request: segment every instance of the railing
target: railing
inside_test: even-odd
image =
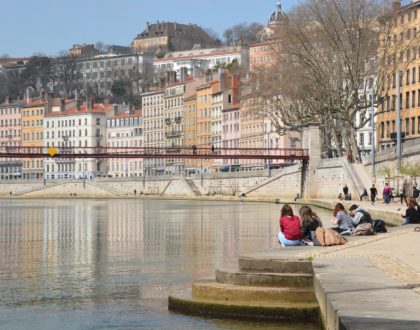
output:
[[[57,158],[74,158],[78,159],[85,158],[172,158],[211,159],[262,159],[305,160],[309,160],[309,154],[307,149],[303,149],[291,148],[287,149],[253,148],[219,148],[213,149],[209,147],[191,147],[92,147],[55,147],[57,153],[52,157]],[[51,157],[48,153],[48,147],[10,147],[8,148],[0,146],[0,158],[47,158]],[[175,134],[182,134],[180,131]]]

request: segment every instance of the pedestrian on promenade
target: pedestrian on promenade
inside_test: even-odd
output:
[[[301,219],[302,233],[303,241],[305,245],[320,245],[316,238],[315,232],[318,227],[323,227],[322,221],[320,219],[312,210],[309,206],[302,206],[299,211]]]
[[[332,224],[335,226],[331,228],[343,235],[350,235],[352,232],[354,225],[353,227],[353,222],[351,218],[347,213],[342,203],[337,203],[334,208],[333,213],[334,217],[332,220]]]
[[[368,197],[368,194],[366,188],[364,188],[364,190],[360,197],[360,201],[364,200],[363,199],[363,197]]]
[[[420,199],[420,190],[416,187],[418,186],[414,186],[413,189],[413,197],[416,202],[419,203]]]
[[[390,188],[388,183],[385,183],[385,186],[383,190],[383,195],[384,201],[386,205],[389,205],[391,198],[392,192],[391,188]]]
[[[293,246],[299,246],[303,245],[302,241],[301,222],[299,217],[294,215],[291,206],[285,203],[281,210],[281,215],[279,223],[280,225],[280,230],[278,234],[278,239],[282,247]]]
[[[378,194],[377,190],[374,184],[372,184],[372,187],[370,189],[370,196],[372,205],[375,205],[376,197]]]
[[[349,197],[349,189],[347,185],[345,184],[343,188],[344,199],[346,200],[350,200],[348,199]]]
[[[408,204],[406,194],[406,190],[404,186],[405,185],[401,185],[400,189],[399,190],[400,202],[402,206],[403,203],[403,199],[405,202],[405,204]]]
[[[353,163],[353,156],[352,151],[348,151],[347,156],[348,161],[350,164]]]
[[[418,209],[416,209],[416,204],[413,199],[410,199],[407,205],[408,207],[405,214],[400,216],[404,219],[403,225],[414,224],[419,224],[420,222],[420,215],[418,211]]]

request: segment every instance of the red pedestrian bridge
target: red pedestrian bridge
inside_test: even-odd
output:
[[[309,160],[308,149],[288,148],[289,149],[259,148],[210,148],[198,147],[194,148],[190,147],[110,147],[22,147],[0,146],[0,158],[65,158],[72,159],[93,158],[97,159],[138,158],[173,158],[196,159],[255,159],[278,160],[298,160],[305,161]]]

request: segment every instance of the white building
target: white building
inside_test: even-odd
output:
[[[372,150],[372,141],[376,141],[376,133],[375,126],[372,130],[372,124],[371,117],[372,111],[370,106],[366,111],[362,111],[357,114],[355,121],[356,127],[365,124],[362,128],[358,129],[356,134],[357,142],[360,154],[362,159],[370,157]],[[372,101],[372,96],[369,92],[372,87],[372,80],[360,86],[359,95],[360,101],[364,104],[370,105]],[[376,116],[374,116],[374,126],[376,123]],[[374,113],[376,113],[377,109],[374,105]],[[365,98],[367,95],[367,102],[365,102]],[[375,85],[374,88],[375,91]]]
[[[45,114],[44,125],[44,146],[56,148],[60,154],[71,153],[93,153],[102,147],[106,146],[106,119],[107,113],[112,109],[112,105],[95,104],[90,99],[88,103],[81,104],[76,102],[65,103],[63,100],[59,106],[54,106]],[[56,157],[45,159],[45,179],[84,178],[88,178],[101,177],[106,175],[106,161],[87,157],[77,159]],[[66,150],[66,147],[72,147],[77,149]]]
[[[134,148],[127,150],[131,153],[137,152],[142,153],[143,141],[143,120],[141,116],[141,111],[133,109],[129,107],[121,110],[118,106],[114,106],[113,116],[107,119],[107,144],[109,152],[113,152],[112,148]],[[108,159],[108,177],[138,177],[143,175],[143,159],[137,158],[116,158],[112,159]],[[117,149],[115,151],[121,152]]]
[[[165,133],[165,146],[171,148],[184,146],[184,102],[185,84],[175,84],[177,85],[170,86],[165,89],[164,100]],[[173,175],[183,175],[185,165],[183,159],[169,158],[166,161],[166,174]]]
[[[76,66],[77,72],[77,81],[75,81],[75,86],[80,89],[85,90],[90,89],[99,95],[108,96],[112,95],[111,90],[113,82],[117,80],[126,79],[135,80],[135,78],[140,79],[133,84],[133,93],[139,93],[141,80],[152,77],[153,73],[153,56],[144,54],[128,54],[120,55],[109,54],[105,55],[99,55],[89,58],[77,60]],[[57,63],[59,69],[65,70],[66,63]],[[58,88],[63,91],[63,86],[59,85]]]
[[[246,46],[237,46],[235,47],[214,48],[204,49],[195,49],[183,51],[171,52],[167,53],[164,58],[155,58],[154,63],[155,73],[172,71],[176,72],[178,77],[181,77],[181,68],[187,68],[187,74],[198,77],[200,73],[196,71],[205,71],[209,69],[211,70],[220,65],[226,65],[235,61],[246,68],[248,68],[249,48]]]
[[[165,146],[165,138],[164,134],[165,130],[164,121],[164,91],[156,91],[142,94],[142,106],[144,130],[144,145],[148,153],[159,153],[159,149],[153,149],[156,148],[162,148],[161,151]],[[165,174],[165,159],[157,157],[144,160],[144,166],[145,170],[144,173],[146,176],[163,175]]]

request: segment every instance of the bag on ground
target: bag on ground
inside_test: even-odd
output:
[[[330,228],[325,229],[323,228],[318,227],[316,230],[316,238],[319,243],[320,246],[325,246],[342,245],[346,243],[347,241],[343,236],[334,230]]]
[[[373,231],[376,233],[386,233],[387,231],[387,229],[385,225],[385,221],[380,219],[375,219],[373,223]]]

